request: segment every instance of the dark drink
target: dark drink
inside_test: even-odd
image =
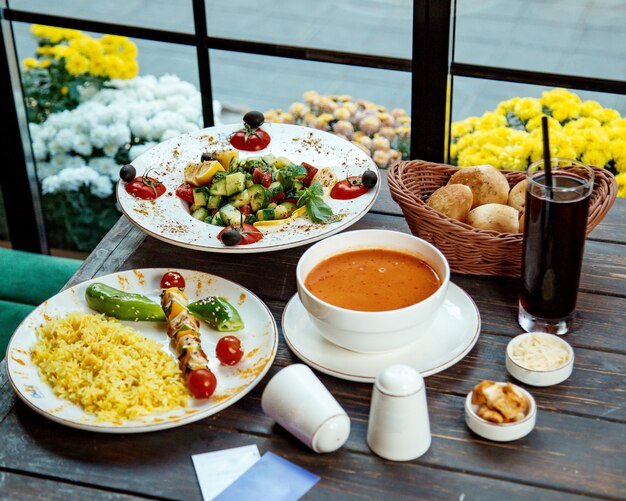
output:
[[[582,264],[591,187],[587,174],[578,167],[572,167],[571,171],[560,167],[553,172],[553,189],[545,187],[544,173],[536,173],[529,181],[526,199],[524,244],[522,266],[522,284],[520,298],[520,324],[526,329],[564,334],[569,329],[575,308],[581,268]]]

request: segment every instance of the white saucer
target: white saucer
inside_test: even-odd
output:
[[[282,318],[283,335],[288,345],[297,357],[310,366],[324,373],[346,380],[373,383],[378,373],[388,366],[394,364],[406,364],[415,368],[424,377],[440,372],[460,361],[474,346],[479,336],[481,323],[479,311],[472,299],[459,287],[450,282],[444,304],[431,326],[415,343],[401,349],[381,354],[364,354],[347,350],[324,339],[311,321],[297,294],[292,297],[286,306]]]

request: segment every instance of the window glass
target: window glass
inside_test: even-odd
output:
[[[194,48],[51,27],[13,23],[29,122],[30,134],[42,196],[46,226],[50,247],[78,251],[91,251],[121,215],[116,206],[113,190],[122,166],[159,141],[202,127],[201,97],[197,87],[198,77]]]
[[[210,56],[212,81],[214,97],[223,106],[222,122],[240,122],[242,114],[251,109],[256,109],[266,113],[266,119],[270,121],[302,124],[342,133],[350,139],[357,140],[374,155],[376,151],[383,150],[373,158],[381,166],[385,166],[399,154],[392,151],[408,154],[408,144],[411,85],[411,73],[353,67],[341,65],[235,53],[212,50]],[[387,139],[378,139],[382,134]]]
[[[91,2],[83,1],[78,9],[76,0],[9,0],[10,8],[38,13],[126,25],[189,33],[194,31],[192,4],[191,0],[152,0],[148,1],[126,0],[111,0]]]
[[[550,88],[546,87],[466,78],[454,78],[450,157],[451,163],[461,165],[476,165],[488,163],[501,168],[522,169],[542,155],[540,114],[545,113],[550,115],[550,137],[553,154],[568,158],[576,158],[597,166],[609,168],[615,174],[626,171],[626,96],[613,94]]]
[[[209,36],[270,43],[406,58],[411,58],[411,39],[413,2],[409,0],[318,0],[312,3],[302,0],[277,0],[262,3],[252,0],[233,0],[226,2],[206,0],[207,24]]]
[[[604,0],[600,2],[588,0],[456,0],[456,23],[455,62],[507,68],[621,80],[626,80],[626,66],[623,62],[626,55],[626,3],[622,0]]]

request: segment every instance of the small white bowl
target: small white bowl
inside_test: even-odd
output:
[[[505,362],[506,368],[510,375],[516,379],[531,386],[544,387],[558,384],[566,380],[572,374],[574,363],[574,352],[570,344],[561,338],[553,334],[543,333],[524,333],[513,338],[508,344],[506,350]],[[555,343],[563,347],[569,354],[568,360],[562,366],[544,370],[526,367],[513,359],[513,348],[519,343],[529,339],[530,336],[536,336],[540,340],[545,339],[546,342]]]
[[[446,296],[450,278],[450,271],[448,263],[444,255],[430,243],[409,234],[386,230],[359,230],[337,234],[314,244],[301,256],[296,269],[297,287],[299,298],[322,336],[332,343],[355,352],[366,353],[380,353],[395,350],[414,342],[423,334],[434,319]],[[420,302],[404,308],[385,311],[359,311],[338,307],[328,303],[313,295],[304,285],[307,275],[317,264],[331,256],[360,249],[386,249],[404,252],[418,257],[432,266],[441,280],[441,285],[432,295]]]
[[[472,403],[472,391],[470,391],[465,400],[465,416],[467,426],[475,433],[485,438],[493,441],[502,442],[517,440],[529,434],[535,426],[537,411],[536,403],[531,394],[519,386],[514,387],[529,400],[529,407],[525,417],[517,422],[499,424],[488,421],[478,416],[477,412],[480,406]],[[498,383],[497,384],[503,385],[506,383]]]

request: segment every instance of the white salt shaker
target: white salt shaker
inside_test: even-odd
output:
[[[393,365],[385,369],[377,376],[373,389],[368,426],[367,440],[370,448],[374,453],[386,459],[397,461],[406,461],[418,458],[427,451],[431,443],[431,438],[425,386],[423,378],[415,369],[406,365]]]

